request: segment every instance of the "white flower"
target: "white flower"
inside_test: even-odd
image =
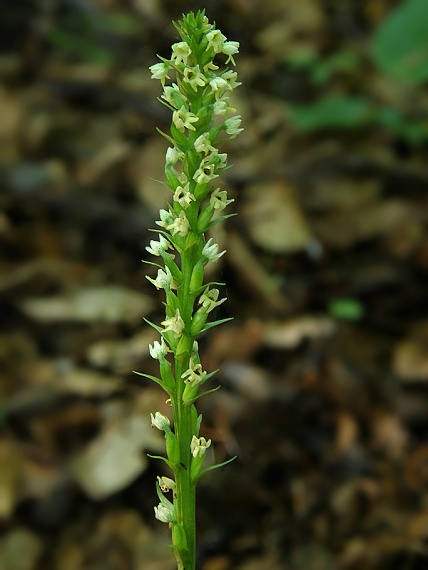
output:
[[[170,420],[165,416],[159,412],[156,412],[154,416],[152,413],[150,414],[151,422],[152,427],[156,427],[158,429],[162,431],[168,430],[170,426]]]
[[[196,200],[195,196],[189,191],[189,184],[187,183],[184,187],[180,186],[177,187],[173,196],[173,200],[179,203],[181,207],[185,209],[189,206],[191,202]]]
[[[153,240],[150,241],[150,245],[145,248],[150,254],[157,256],[161,256],[163,252],[165,254],[167,249],[172,249],[170,242],[161,234],[159,234],[159,241]],[[167,253],[167,255],[172,259],[175,255]]]
[[[219,30],[215,29],[206,34],[206,38],[208,42],[208,46],[212,48],[215,53],[220,53],[227,38]]]
[[[204,73],[206,73],[210,70],[215,71],[219,69],[219,66],[216,65],[211,61],[205,65],[203,69]]]
[[[161,338],[161,342],[159,343],[158,341],[154,341],[153,345],[149,344],[149,351],[150,355],[153,359],[158,360],[162,357],[164,357],[167,353],[171,351],[165,342],[163,338]]]
[[[160,221],[156,221],[155,223],[160,226],[165,228],[174,221],[174,217],[172,213],[169,211],[162,209],[161,209],[159,213],[161,218]]]
[[[220,76],[216,76],[216,77],[212,79],[209,83],[216,97],[217,98],[221,97],[224,93],[229,87],[229,85],[227,81]]]
[[[171,79],[168,75],[169,72],[171,68],[170,64],[167,62],[162,62],[153,65],[149,67],[149,69],[152,73],[151,78],[154,79],[159,79],[163,86],[165,83],[165,79]]]
[[[205,377],[207,373],[202,369],[202,365],[199,363],[194,364],[193,358],[190,359],[189,367],[181,376],[185,383],[194,386],[198,385]]]
[[[212,193],[210,197],[210,205],[216,210],[221,211],[226,208],[228,204],[232,203],[234,201],[233,199],[227,200],[227,192],[224,190],[220,190],[220,188],[216,188]]]
[[[208,261],[212,262],[216,262],[226,251],[222,251],[224,252],[218,253],[218,244],[214,243],[210,244],[213,241],[211,237],[206,243],[202,251],[202,255],[208,259]]]
[[[196,170],[193,178],[198,184],[202,184],[210,182],[210,181],[215,178],[219,176],[214,173],[215,168],[215,164],[202,164],[201,162],[201,167]]]
[[[158,507],[154,507],[155,514],[155,518],[162,522],[167,523],[174,523],[175,521],[174,511],[173,506],[169,504],[159,503]]]
[[[233,65],[236,65],[233,56],[239,52],[239,42],[233,41],[228,41],[223,44],[221,52],[227,55],[228,55],[228,59],[226,60],[226,64],[230,62],[231,61]]]
[[[227,153],[219,153],[217,152],[212,154],[212,159],[214,163],[216,168],[225,168],[227,164]]]
[[[184,128],[195,131],[196,130],[192,123],[196,123],[199,119],[195,114],[190,112],[183,106],[180,109],[173,112],[173,122],[176,127],[179,131],[184,132]]]
[[[169,230],[172,235],[178,234],[180,237],[184,237],[188,234],[190,226],[189,221],[182,210],[179,215],[169,224],[167,226],[167,230]]]
[[[236,112],[236,109],[230,107],[225,99],[218,99],[214,104],[213,108],[214,114],[224,116],[231,112]]]
[[[202,24],[202,28],[204,32],[208,32],[207,31],[212,29],[213,27],[212,23],[211,25],[208,18],[206,17],[208,16],[204,16],[203,19]]]
[[[183,81],[189,83],[194,90],[197,91],[197,87],[200,86],[202,87],[206,85],[207,81],[205,74],[201,73],[199,65],[193,67],[189,67],[185,68],[183,75]]]
[[[208,154],[211,151],[216,151],[215,147],[211,146],[210,136],[208,132],[206,132],[199,136],[195,141],[194,146],[196,151],[200,153]]]
[[[174,317],[168,318],[161,322],[164,327],[163,332],[172,331],[174,334],[175,338],[179,338],[184,330],[184,322],[180,314],[179,309],[176,309],[175,315]]]
[[[229,91],[230,90],[232,90],[241,85],[242,83],[236,81],[237,77],[237,73],[235,71],[229,70],[225,72],[224,72],[221,77],[227,82]]]
[[[179,42],[172,45],[172,55],[171,60],[178,66],[182,61],[186,66],[187,60],[190,55],[192,51],[189,45],[185,42]]]
[[[156,279],[152,279],[151,277],[147,276],[146,277],[158,290],[161,289],[169,290],[170,289],[177,289],[177,285],[168,267],[165,267],[165,269],[158,269],[158,271]]]
[[[206,183],[219,176],[215,172],[216,167],[224,167],[226,162],[227,154],[223,153],[219,154],[215,148],[212,153],[204,157],[201,162],[199,168],[195,172],[193,178],[198,184],[202,184]]]
[[[194,435],[193,435],[191,443],[191,452],[194,458],[198,457],[202,457],[206,454],[206,450],[211,444],[211,438],[207,441],[204,437],[198,438]]]
[[[164,494],[170,490],[174,491],[173,492],[174,497],[175,495],[176,489],[176,485],[175,481],[165,476],[159,476],[157,477],[159,485],[159,486]]]
[[[234,137],[242,131],[244,130],[243,128],[239,128],[239,127],[241,123],[241,116],[237,115],[225,120],[225,127],[226,133]]]
[[[204,293],[200,296],[199,303],[206,309],[207,313],[211,311],[216,307],[226,301],[226,298],[224,298],[219,301],[217,301],[219,294],[219,290],[215,288],[213,289],[206,289]]]
[[[162,98],[169,103],[172,107],[176,108],[180,107],[184,104],[184,100],[176,83],[172,83],[172,86],[164,86],[164,91],[160,98]]]
[[[180,160],[184,158],[184,153],[180,151],[175,147],[168,147],[167,151],[166,152],[166,162],[168,165],[172,165],[172,166],[176,164],[178,160]]]

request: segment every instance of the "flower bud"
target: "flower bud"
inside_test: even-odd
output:
[[[201,332],[205,325],[207,318],[208,314],[204,308],[200,308],[194,315],[192,319],[190,330],[191,336],[195,337]]]
[[[170,431],[165,433],[166,443],[166,449],[168,458],[170,462],[174,465],[179,464],[180,460],[180,453],[179,444],[177,438],[174,433],[170,430]]]
[[[195,291],[200,288],[203,282],[204,274],[204,265],[201,261],[197,261],[199,262],[194,266],[191,277],[190,282],[190,290],[191,292]]]

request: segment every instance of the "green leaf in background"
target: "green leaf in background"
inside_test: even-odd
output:
[[[330,302],[328,308],[330,314],[334,317],[339,319],[351,321],[355,321],[359,320],[363,317],[364,313],[364,307],[358,300],[351,298],[343,298],[341,299],[336,299]]]
[[[362,97],[330,96],[326,96],[309,105],[289,105],[288,107],[292,120],[301,131],[312,131],[327,128],[354,128],[359,127],[369,122],[373,117],[374,109],[368,100]]]
[[[428,0],[406,0],[387,17],[377,30],[374,36],[372,44],[372,56],[379,67],[386,73],[402,81],[417,84],[428,80]]]

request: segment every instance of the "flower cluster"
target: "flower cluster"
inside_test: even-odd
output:
[[[216,372],[206,373],[200,361],[196,337],[205,330],[228,319],[207,323],[208,315],[225,301],[213,283],[204,283],[204,268],[208,263],[216,262],[224,253],[211,238],[206,241],[205,234],[215,224],[229,217],[222,212],[233,200],[228,198],[227,192],[212,185],[227,165],[227,154],[219,151],[220,144],[235,137],[242,131],[240,117],[229,104],[229,95],[239,84],[236,72],[226,66],[234,64],[240,43],[228,40],[207,18],[202,10],[196,14],[190,13],[175,25],[181,39],[173,45],[170,59],[159,57],[161,61],[150,67],[151,77],[160,81],[163,89],[159,100],[172,112],[170,133],[161,133],[171,145],[166,152],[165,171],[167,185],[171,191],[171,200],[168,209],[161,209],[156,224],[160,228],[157,240],[152,240],[146,250],[161,262],[151,264],[158,267],[156,276],[147,276],[148,280],[165,294],[165,317],[160,326],[153,325],[161,337],[148,347],[150,356],[159,362],[160,378],[146,375],[163,387],[168,394],[173,414],[173,422],[158,412],[151,414],[151,424],[165,433],[167,456],[164,460],[173,472],[174,478],[162,477],[158,480],[159,505],[155,509],[155,517],[172,527],[173,545],[179,567],[194,568],[194,518],[187,516],[194,508],[196,481],[204,473],[203,465],[207,449],[212,441],[199,436],[201,418],[194,407],[196,399],[212,390],[200,394],[200,387]],[[172,489],[172,502],[164,496]]]

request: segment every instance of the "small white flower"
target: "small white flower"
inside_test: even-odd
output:
[[[224,298],[219,301],[217,301],[219,294],[219,290],[215,288],[213,289],[206,289],[204,293],[200,296],[199,303],[206,309],[207,313],[211,311],[216,307],[226,301],[226,298]]]
[[[180,313],[179,309],[176,309],[175,315],[174,317],[168,318],[161,322],[161,324],[164,327],[163,332],[172,331],[174,334],[175,338],[179,338],[184,330],[185,325]]]
[[[190,359],[189,367],[181,376],[185,383],[194,386],[198,385],[205,377],[207,373],[202,369],[202,365],[199,363],[194,364],[193,358]]]
[[[202,24],[202,28],[204,32],[206,32],[212,29],[213,27],[212,23],[211,25],[208,18],[206,17],[208,16],[204,16],[203,19]]]
[[[166,152],[166,163],[169,165],[173,166],[178,162],[176,161],[180,160],[184,158],[184,153],[180,151],[175,147],[169,147]]]
[[[177,187],[173,196],[173,200],[179,203],[182,208],[186,209],[191,203],[191,202],[196,200],[195,196],[189,191],[189,184],[186,184],[184,187],[180,186]]]
[[[184,100],[176,83],[172,83],[172,86],[164,86],[164,91],[161,98],[168,102],[172,107],[176,108],[180,107],[184,104]]]
[[[215,53],[220,53],[227,38],[219,30],[215,29],[206,34],[206,38],[208,42],[208,46],[213,49]]]
[[[235,71],[229,70],[225,72],[224,72],[221,77],[227,82],[229,91],[230,90],[232,90],[241,85],[242,83],[236,81],[237,77],[237,73]]]
[[[164,494],[170,490],[174,491],[173,492],[174,498],[176,495],[176,485],[175,481],[165,476],[159,476],[157,477],[159,485],[159,486]]]
[[[226,60],[226,64],[230,62],[231,61],[233,65],[236,65],[233,56],[239,52],[239,42],[235,41],[227,41],[223,44],[221,52],[227,55],[228,55],[228,59]]]
[[[165,269],[158,269],[158,271],[156,279],[152,279],[151,277],[147,276],[146,277],[158,290],[161,289],[169,290],[172,289],[177,289],[177,285],[168,267],[165,267]]]
[[[173,236],[177,234],[181,237],[185,237],[188,234],[190,227],[189,221],[182,210],[179,215],[169,224],[168,223],[167,228]]]
[[[176,127],[179,131],[184,132],[184,128],[195,131],[196,130],[192,123],[196,123],[199,119],[195,114],[190,112],[183,106],[180,109],[173,112],[173,122]]]
[[[162,209],[161,209],[159,213],[160,215],[160,221],[156,221],[155,223],[160,226],[165,228],[174,221],[174,217],[172,213],[169,211]]]
[[[172,45],[172,55],[171,60],[178,66],[182,61],[186,66],[187,60],[190,55],[192,51],[189,45],[185,42],[179,42]]]
[[[206,454],[206,450],[211,444],[211,439],[207,440],[204,437],[198,438],[194,435],[192,438],[191,445],[191,452],[194,458],[198,457],[202,457]]]
[[[228,204],[232,203],[234,201],[233,199],[227,200],[227,192],[224,190],[220,190],[220,188],[216,188],[212,193],[210,197],[210,205],[216,210],[221,211],[226,208]]]
[[[227,153],[217,153],[216,151],[215,155],[213,152],[212,159],[216,168],[220,168],[222,169],[226,167],[227,163]]]
[[[170,242],[161,234],[159,234],[159,241],[153,240],[150,241],[150,245],[145,248],[150,254],[157,256],[161,256],[163,252],[165,254],[167,249],[172,249]],[[174,258],[173,254],[167,254],[170,258]]]
[[[197,87],[200,86],[202,87],[206,85],[207,81],[205,75],[201,71],[199,65],[193,67],[189,67],[185,68],[183,75],[183,81],[189,83],[194,90],[197,91]]]
[[[206,132],[199,136],[195,141],[194,145],[195,149],[197,152],[207,154],[212,151],[216,151],[215,146],[214,148],[211,144],[210,137],[208,132]]]
[[[210,181],[215,178],[219,176],[214,172],[215,168],[214,164],[205,164],[198,168],[195,172],[193,178],[198,184],[202,184],[210,182]]]
[[[212,89],[215,94],[217,99],[223,95],[225,91],[229,88],[229,85],[227,81],[220,76],[216,76],[215,78],[211,79],[209,83]]]
[[[241,123],[241,116],[237,115],[225,120],[225,127],[226,133],[234,137],[242,131],[244,130],[243,128],[239,128],[239,127]]]
[[[171,351],[165,342],[163,338],[161,338],[161,342],[155,341],[154,340],[153,345],[149,344],[149,351],[150,355],[153,359],[158,360],[162,357],[164,357],[167,353]]]
[[[162,522],[167,523],[174,523],[175,521],[174,510],[172,505],[168,505],[163,503],[159,503],[158,507],[154,507],[155,514],[155,518]]]
[[[213,241],[211,237],[206,243],[202,251],[202,255],[208,259],[208,261],[212,262],[216,262],[226,251],[222,251],[224,252],[218,253],[218,244],[214,243],[210,243]]]
[[[205,65],[203,69],[204,73],[206,73],[210,70],[215,71],[219,69],[219,66],[216,65],[211,61]]]
[[[231,112],[236,112],[236,109],[230,107],[225,99],[218,99],[214,104],[213,108],[214,114],[224,116]]]
[[[152,427],[156,427],[158,429],[162,431],[169,429],[170,425],[170,420],[165,416],[159,412],[156,412],[154,416],[152,413],[150,414],[151,422]]]
[[[162,62],[153,65],[149,67],[149,69],[152,73],[151,78],[160,80],[163,86],[165,83],[165,79],[170,79],[169,75],[168,74],[171,68],[170,64],[166,62]]]

